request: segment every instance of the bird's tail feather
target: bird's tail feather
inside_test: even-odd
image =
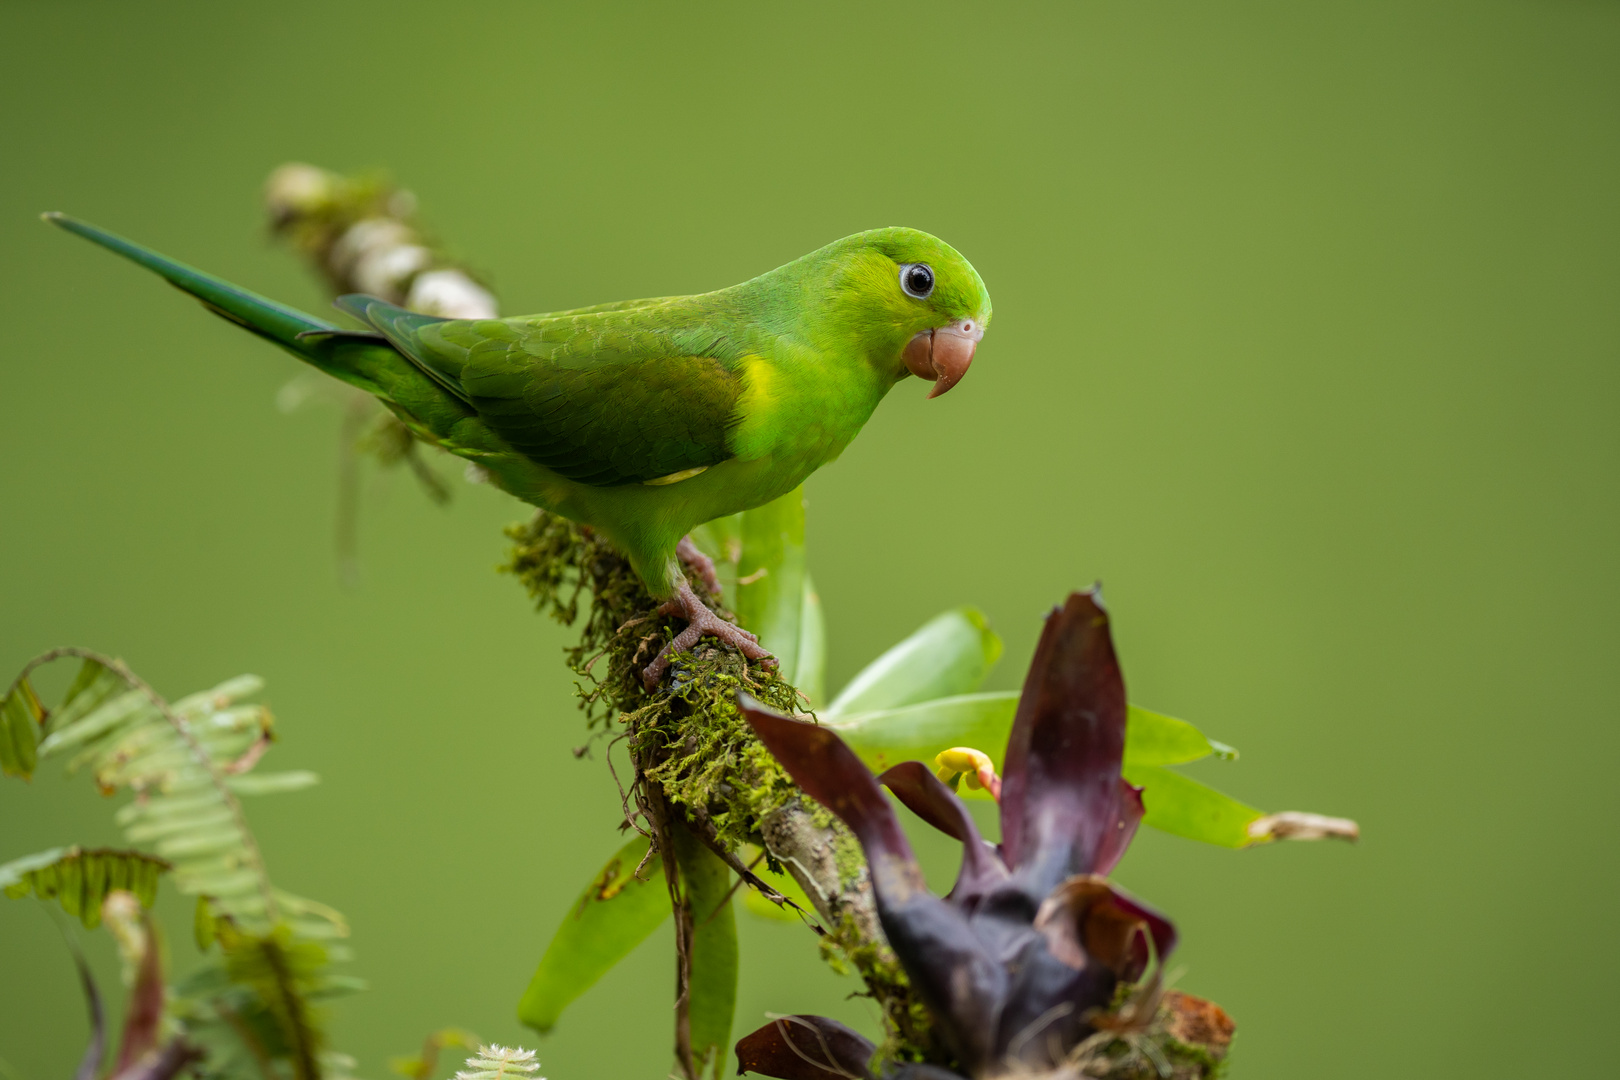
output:
[[[383,389],[367,369],[374,367],[376,358],[365,355],[383,349],[397,362],[398,352],[382,340],[358,342],[334,324],[269,299],[167,257],[141,245],[83,221],[55,212],[42,214],[44,220],[110,250],[154,272],[201,303],[212,312],[276,344],[331,375],[381,396]]]

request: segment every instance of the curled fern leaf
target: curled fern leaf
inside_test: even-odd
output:
[[[38,725],[44,721],[45,711],[27,678],[19,677],[0,702],[0,773],[29,778],[37,763]]]
[[[43,899],[56,898],[66,912],[79,918],[87,929],[93,929],[100,924],[103,900],[114,890],[131,891],[148,909],[155,899],[159,876],[171,866],[164,860],[138,851],[107,849],[85,850],[75,846],[49,850],[0,865],[0,888],[9,897],[18,898],[33,894]]]

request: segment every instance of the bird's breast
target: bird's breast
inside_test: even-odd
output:
[[[860,430],[882,396],[858,370],[846,374],[835,364],[808,362],[801,358],[785,362],[761,356],[748,356],[742,363],[743,392],[739,397],[729,442],[734,455],[745,462],[767,457],[796,464],[810,472],[837,457]]]

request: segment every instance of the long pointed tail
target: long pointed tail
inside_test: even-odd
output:
[[[400,376],[395,369],[412,370],[400,354],[377,335],[358,334],[215,277],[89,223],[54,211],[40,215],[42,219],[114,252],[158,274],[173,285],[200,301],[208,310],[272,342],[335,377],[389,400]]]
[[[88,223],[57,212],[41,214],[42,219],[109,249],[158,274],[177,287],[198,299],[216,313],[301,354],[305,351],[296,336],[300,333],[338,329],[335,325],[276,302],[162,255],[150,249]]]

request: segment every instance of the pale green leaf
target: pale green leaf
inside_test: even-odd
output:
[[[77,849],[69,847],[57,847],[31,855],[21,857],[0,865],[0,890],[4,890],[8,896],[19,897],[27,895],[28,891],[26,877],[34,871],[53,865]]]
[[[1141,765],[1167,765],[1187,763],[1215,753],[1224,758],[1237,756],[1231,748],[1208,739],[1194,726],[1187,722],[1133,706],[1129,706],[1124,760]]]
[[[189,815],[179,816],[173,815],[131,825],[125,829],[125,838],[134,843],[148,843],[206,828],[229,826],[235,821],[232,813],[223,803],[217,802],[211,806]],[[234,829],[231,835],[236,836]]]
[[[267,774],[253,773],[229,777],[227,784],[238,795],[260,795],[295,791],[304,789],[319,783],[319,777],[313,772],[302,770],[294,770]]]
[[[44,711],[27,678],[21,678],[0,703],[0,773],[25,778],[31,777],[37,765],[38,753],[38,730]]]
[[[826,644],[826,630],[822,606],[808,570],[804,576],[804,590],[798,662],[793,683],[809,701],[812,707],[824,700]]]
[[[244,674],[227,680],[212,689],[192,694],[173,703],[172,710],[181,716],[188,718],[225,709],[238,699],[249,696],[263,689],[263,680],[256,675]]]
[[[183,857],[238,850],[243,847],[243,837],[240,830],[233,826],[189,832],[174,838],[161,841],[155,845],[156,851],[165,858],[176,859]]]
[[[999,755],[1004,752],[1018,700],[1017,692],[994,692],[941,698],[898,708],[844,715],[824,722],[841,737],[872,770],[880,772],[905,760],[919,760],[931,765],[936,754],[959,745],[983,750],[999,763]]]
[[[128,689],[128,685],[122,677],[96,660],[84,659],[76,676],[61,704],[48,719],[48,732],[73,724],[98,708],[115,695]]]
[[[550,1031],[567,1005],[588,989],[659,926],[671,914],[670,902],[659,859],[653,857],[642,871],[647,880],[638,880],[633,874],[650,846],[646,838],[637,835],[622,847],[583,890],[556,931],[517,1009],[521,1022],[542,1032]]]
[[[108,732],[133,717],[149,712],[155,714],[148,699],[140,691],[130,690],[103,703],[79,720],[71,724],[53,723],[51,733],[40,745],[41,755],[49,755],[76,748]]]
[[[978,609],[964,607],[942,613],[876,659],[853,678],[821,715],[829,719],[851,714],[895,709],[936,699],[971,694],[978,689],[1003,650],[1001,642]]]
[[[1248,847],[1253,841],[1247,832],[1249,824],[1262,816],[1261,812],[1191,778],[1159,766],[1134,764],[1127,762],[1123,775],[1130,782],[1143,788],[1144,824],[1184,837],[1230,848]]]
[[[722,582],[725,604],[734,610],[736,603],[736,589],[737,565],[742,549],[742,514],[738,513],[710,521],[693,529],[689,535],[696,546],[714,562],[717,575]]]
[[[693,926],[688,991],[688,1010],[691,1051],[699,1072],[720,1080],[726,1069],[736,999],[739,965],[735,917],[731,899],[731,871],[723,861],[681,826],[673,827],[675,846]]]
[[[85,850],[75,846],[54,849],[17,859],[0,866],[0,891],[11,898],[20,898],[32,893],[42,899],[55,898],[67,913],[79,918],[87,928],[93,929],[100,924],[102,903],[114,889],[129,890],[148,908],[155,901],[158,876],[169,867],[164,861],[138,851],[110,849]]]
[[[274,895],[284,916],[291,916],[296,919],[315,920],[330,928],[332,936],[345,937],[349,935],[349,928],[343,915],[336,910],[324,904],[291,893],[281,889],[274,889]],[[326,935],[327,931],[322,931],[322,936]]]
[[[119,809],[114,816],[115,823],[127,827],[138,821],[160,820],[171,817],[186,817],[221,804],[219,792],[210,785],[192,794],[181,796],[170,794],[164,798],[132,802]]]
[[[805,558],[803,490],[798,488],[779,498],[742,514],[740,535],[741,543],[735,611],[739,624],[757,635],[762,645],[777,658],[782,676],[789,682],[796,682],[803,617]]]
[[[1222,744],[1214,744],[1187,722],[1131,706],[1128,714],[1124,775],[1134,783],[1149,786],[1144,823],[1168,832],[1224,846],[1241,847],[1251,843],[1246,830],[1260,812],[1194,780],[1157,766],[1189,762],[1217,752],[1226,757],[1234,753]],[[1017,693],[971,695],[929,702],[907,708],[844,717],[830,723],[876,772],[905,760],[919,760],[931,764],[936,753],[953,746],[969,746],[995,756],[1003,752],[1016,709]],[[967,798],[988,798],[988,793],[963,789],[958,793]]]

